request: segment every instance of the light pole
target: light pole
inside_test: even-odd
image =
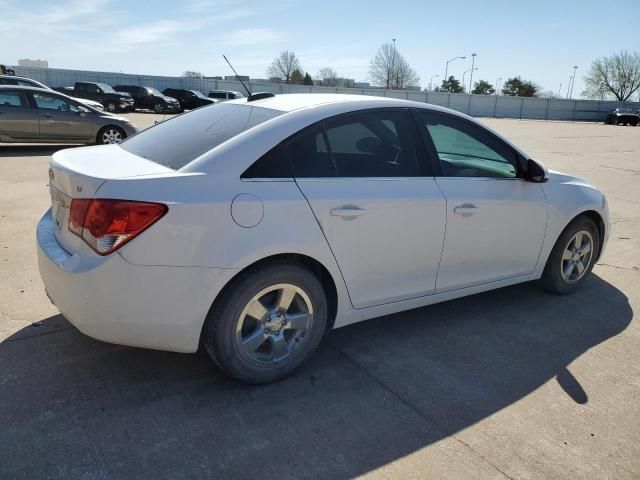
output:
[[[578,66],[573,66],[574,71],[573,74],[572,78],[571,87],[569,95],[569,96],[570,101],[572,97],[573,85],[574,87],[576,73]]]
[[[438,78],[439,76],[440,75],[435,75],[431,77],[429,84],[429,88],[432,92],[433,90],[432,82],[434,78]]]
[[[448,82],[448,64],[453,61],[457,59],[466,59],[466,56],[456,56],[451,59],[447,61],[446,60],[445,75],[444,80]]]
[[[562,83],[560,83],[558,92],[558,96],[561,97],[561,95]]]
[[[394,38],[392,39],[393,45],[393,51],[392,66],[391,71],[390,78],[393,79],[393,75],[396,70],[395,61],[396,63],[396,39]],[[393,85],[391,85],[392,90],[393,89]]]
[[[496,81],[495,85],[496,85],[495,90],[495,94],[497,97],[499,90],[501,80],[502,82],[502,77],[499,77]]]
[[[464,72],[463,73],[462,82],[463,88],[465,85],[465,81],[464,79],[466,75],[466,73],[471,72],[474,70],[475,70],[479,69],[477,67],[474,69],[469,69]]]
[[[469,93],[471,93],[472,87],[473,74],[474,68],[475,58],[477,54],[476,53],[472,53],[472,63],[470,79]]]

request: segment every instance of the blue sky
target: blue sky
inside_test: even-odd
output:
[[[364,81],[368,79],[369,62],[381,44],[396,37],[398,49],[420,75],[422,86],[427,86],[432,75],[444,76],[444,62],[453,56],[466,55],[467,59],[450,63],[449,72],[459,78],[470,66],[470,53],[477,52],[475,79],[494,80],[519,75],[557,92],[561,82],[564,96],[573,65],[579,66],[573,94],[582,92],[582,78],[592,59],[624,49],[631,51],[640,49],[640,0],[594,1],[481,1],[332,1],[265,0],[261,1],[191,0],[126,1],[118,0],[0,0],[0,63],[15,64],[19,58],[47,59],[51,67],[84,69],[146,74],[178,75],[185,70],[198,70],[209,76],[231,74],[220,56],[225,52],[241,74],[262,78],[271,59],[284,49],[293,50],[312,77],[324,66],[331,66],[342,76]]]

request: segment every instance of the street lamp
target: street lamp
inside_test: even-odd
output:
[[[571,101],[573,88],[574,86],[576,73],[578,66],[573,66],[574,71],[573,74],[571,83],[571,87],[569,95],[569,98]]]
[[[469,93],[471,93],[472,87],[473,74],[474,68],[475,58],[477,54],[476,53],[472,53],[472,63],[470,79]]]
[[[558,93],[558,95],[561,99],[561,95],[562,83],[560,83]]]
[[[465,81],[464,79],[466,75],[466,73],[471,72],[473,71],[471,70],[478,70],[477,66],[476,68],[472,69],[469,69],[464,72],[463,71],[462,83],[463,87],[465,85]]]
[[[394,38],[392,39],[393,45],[393,55],[392,60],[391,79],[396,69],[395,63],[396,61],[396,39]],[[397,77],[396,79],[396,87],[397,85]],[[391,85],[392,90],[393,89],[393,85]]]
[[[439,76],[440,75],[435,75],[431,77],[429,84],[429,88],[432,92],[433,90],[432,82],[434,78],[438,78]]]
[[[466,59],[466,56],[457,56],[451,59],[446,62],[445,72],[445,76],[444,80],[448,82],[448,64],[453,61],[457,59]]]
[[[500,84],[502,80],[502,77],[499,77],[496,81],[495,85],[496,85],[495,90],[495,94],[497,97],[499,90]]]

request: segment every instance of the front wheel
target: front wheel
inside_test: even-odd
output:
[[[156,103],[153,108],[154,112],[160,114],[158,113],[162,113],[164,110],[164,106],[160,103]]]
[[[120,127],[114,126],[105,126],[97,133],[96,144],[118,144],[122,142],[126,137],[126,133]]]
[[[227,288],[208,314],[203,331],[203,343],[212,358],[227,375],[248,383],[258,384],[276,381],[286,376],[314,352],[322,337],[327,323],[327,301],[323,286],[314,274],[303,266],[291,263],[271,265],[243,273]]]
[[[578,217],[566,227],[558,239],[548,259],[541,279],[544,287],[549,292],[559,294],[568,294],[576,290],[592,270],[600,248],[600,237],[597,227],[593,221],[586,217]]]

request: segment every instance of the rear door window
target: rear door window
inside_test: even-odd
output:
[[[28,108],[28,103],[25,94],[21,92],[9,91],[0,91],[0,107]]]
[[[287,146],[287,152],[296,177],[415,177],[424,175],[419,164],[406,116],[407,112],[396,110],[366,111],[330,119],[306,132]]]
[[[176,170],[181,168],[208,151],[250,128],[282,114],[284,112],[255,106],[223,103],[213,105],[198,109],[186,114],[177,116],[148,129],[122,142],[120,146],[127,151],[162,165]]]

